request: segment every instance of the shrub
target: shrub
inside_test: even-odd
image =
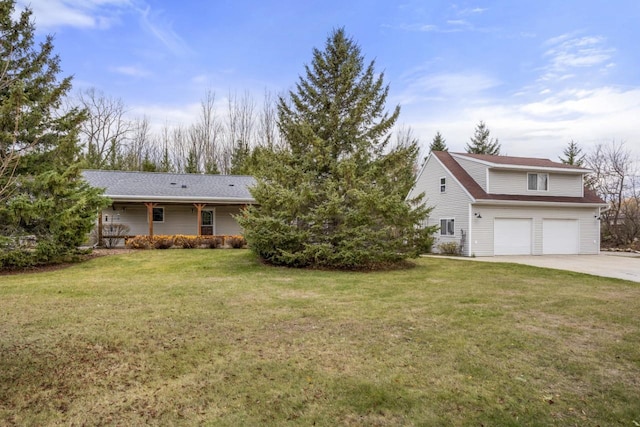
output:
[[[226,239],[225,239],[227,244],[232,248],[242,248],[246,245],[246,241],[244,237],[242,236],[236,235],[234,236],[230,236]]]
[[[132,249],[149,249],[151,246],[151,239],[147,236],[139,235],[131,238],[126,239],[125,244],[126,247]]]
[[[433,227],[421,229],[417,234],[415,241],[416,250],[420,254],[431,253],[433,249],[434,240],[435,240],[433,235],[434,229]]]
[[[202,239],[202,243],[208,248],[212,249],[219,248],[221,247],[223,243],[223,239],[220,237],[210,236],[212,237],[206,237]]]
[[[108,237],[103,237],[102,242],[97,242],[99,246],[100,245],[104,245],[108,248],[112,248],[117,246],[120,240],[124,240],[124,239],[130,232],[130,227],[125,224],[118,223],[114,224],[103,224],[102,229],[102,236],[106,236]],[[92,234],[96,234],[96,236],[91,238],[94,239],[97,241],[97,235],[95,228]]]
[[[202,243],[202,239],[200,236],[182,235],[176,235],[174,238],[174,244],[181,247],[185,249],[198,248]]]
[[[439,252],[442,254],[451,255],[460,255],[460,247],[457,242],[443,242],[438,245]]]
[[[171,248],[174,244],[174,237],[172,236],[163,235],[153,236],[153,247],[156,249],[166,249]]]
[[[35,265],[34,257],[32,252],[22,249],[12,249],[14,250],[4,251],[0,252],[0,270],[5,269],[20,269],[33,266]]]

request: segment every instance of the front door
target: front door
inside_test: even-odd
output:
[[[202,235],[213,235],[215,230],[214,229],[214,210],[201,210],[201,231]]]

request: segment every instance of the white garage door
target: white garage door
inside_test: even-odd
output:
[[[494,255],[528,255],[532,253],[531,236],[531,219],[496,218],[494,221]]]
[[[574,219],[543,219],[543,254],[579,254],[579,221]]]

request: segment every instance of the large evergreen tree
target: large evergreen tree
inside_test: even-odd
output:
[[[474,135],[471,139],[471,143],[466,146],[467,153],[473,154],[477,154],[500,155],[500,145],[497,139],[490,138],[490,131],[484,122],[480,121],[475,130]]]
[[[278,105],[279,125],[286,148],[262,152],[261,167],[256,170],[257,183],[252,191],[257,205],[247,208],[239,219],[250,247],[266,261],[277,265],[337,268],[374,268],[399,261],[417,253],[422,238],[434,230],[417,228],[428,212],[419,200],[404,200],[414,181],[414,167],[418,149],[416,142],[389,147],[390,131],[399,116],[399,106],[390,113],[384,111],[389,88],[383,84],[383,74],[375,73],[373,60],[366,68],[359,46],[339,28],[329,36],[324,50],[313,49],[313,61],[286,100],[280,97]]]
[[[82,243],[93,226],[99,208],[107,203],[98,190],[90,188],[82,179],[77,161],[79,157],[78,133],[80,124],[85,117],[84,112],[74,109],[65,113],[61,111],[62,101],[71,88],[70,77],[57,81],[60,69],[58,56],[53,54],[53,41],[50,35],[38,47],[34,45],[34,26],[30,19],[32,13],[27,9],[22,11],[14,22],[13,15],[15,4],[13,0],[0,0],[0,268],[25,266],[59,261],[74,253],[78,245]]]

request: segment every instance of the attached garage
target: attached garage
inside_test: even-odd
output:
[[[542,224],[543,233],[542,234],[542,254],[576,254],[580,253],[580,228],[578,219],[543,219]]]
[[[524,218],[494,218],[494,255],[530,255],[532,252],[532,220]]]

